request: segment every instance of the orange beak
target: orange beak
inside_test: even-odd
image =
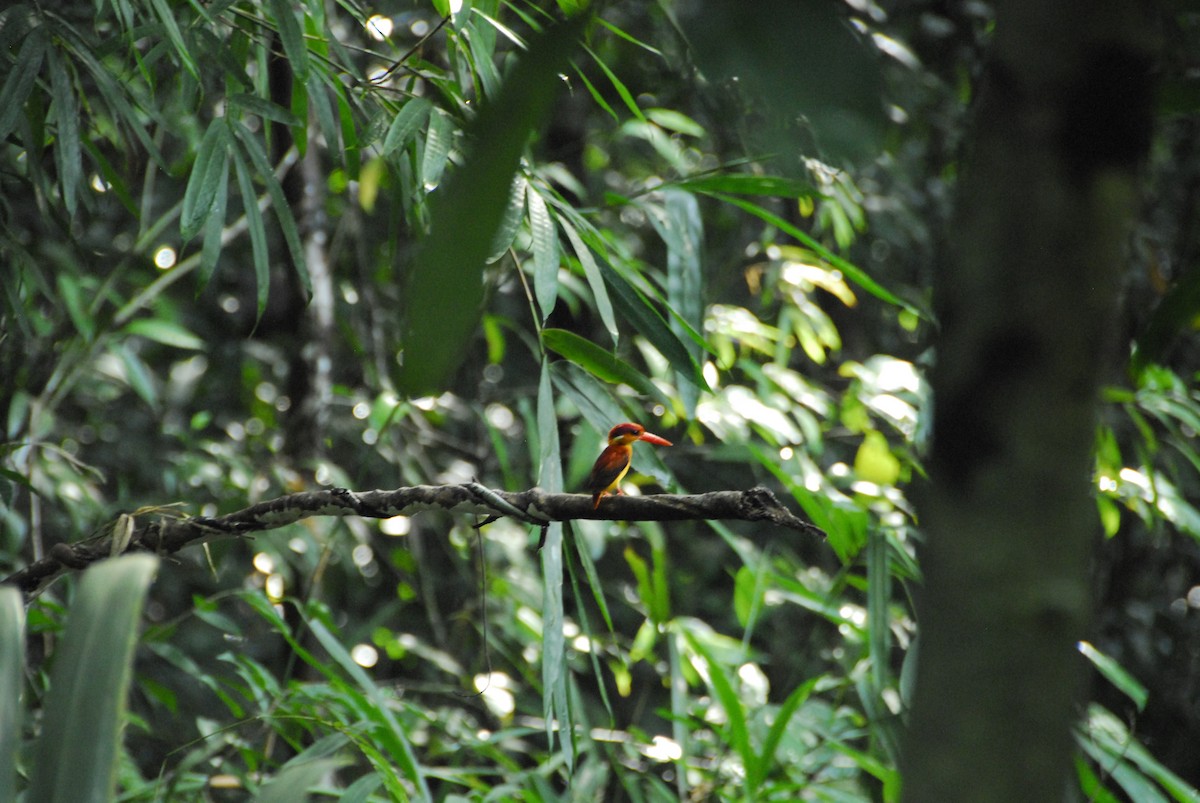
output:
[[[632,443],[638,439],[658,446],[672,446],[671,442],[657,435],[647,432],[642,426],[632,423],[624,423],[613,427],[609,432],[608,445],[596,461],[585,484],[586,489],[593,495],[593,507],[598,508],[601,498],[607,494],[621,494],[619,484],[630,468],[632,457]]]

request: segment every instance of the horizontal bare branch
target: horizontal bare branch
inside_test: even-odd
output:
[[[297,493],[262,502],[236,512],[217,517],[142,516],[140,521],[124,515],[101,536],[70,544],[60,543],[51,549],[48,556],[8,576],[2,583],[18,586],[27,596],[36,595],[61,575],[124,551],[145,551],[171,555],[187,546],[279,528],[313,516],[358,516],[370,518],[387,518],[430,510],[487,516],[483,524],[508,516],[542,528],[552,522],[583,519],[637,521],[722,520],[761,521],[824,538],[823,530],[798,518],[762,486],[745,491],[722,491],[693,495],[605,496],[597,509],[588,495],[548,493],[539,488],[516,492],[489,489],[475,482],[458,485],[418,486],[359,492],[336,488]]]

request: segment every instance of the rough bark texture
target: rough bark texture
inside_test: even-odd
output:
[[[975,111],[972,145],[964,160],[955,225],[936,283],[940,329],[933,383],[935,406],[931,478],[918,503],[928,541],[921,558],[926,580],[918,604],[920,639],[917,680],[904,759],[905,799],[913,801],[1060,801],[1069,782],[1071,735],[1085,666],[1075,647],[1089,620],[1089,557],[1099,531],[1089,487],[1098,384],[1119,353],[1111,347],[1126,234],[1137,206],[1136,176],[1150,140],[1153,59],[1148,27],[1137,3],[1023,0],[997,3],[994,47]]]

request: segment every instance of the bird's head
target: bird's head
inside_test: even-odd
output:
[[[628,445],[637,440],[645,441],[660,446],[672,446],[671,442],[652,433],[647,432],[641,425],[634,423],[622,423],[613,427],[608,434],[608,441],[610,445]]]

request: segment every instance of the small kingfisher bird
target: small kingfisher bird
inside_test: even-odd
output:
[[[659,446],[672,446],[671,442],[646,430],[641,425],[633,423],[622,423],[612,428],[608,435],[608,445],[597,459],[585,484],[586,489],[593,495],[593,507],[598,508],[602,497],[607,494],[622,494],[619,484],[630,469],[632,457],[632,442],[640,440]]]

